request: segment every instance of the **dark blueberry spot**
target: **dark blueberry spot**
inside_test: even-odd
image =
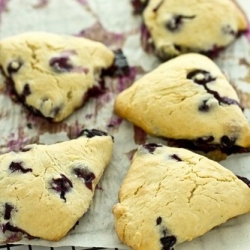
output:
[[[219,55],[221,51],[223,51],[225,47],[217,46],[218,45],[213,45],[211,49],[206,51],[199,51],[199,53],[203,54],[211,58],[215,58],[219,56],[217,55]]]
[[[9,220],[11,217],[11,212],[14,207],[7,203],[5,203],[5,207],[4,218],[5,220]]]
[[[141,14],[147,5],[149,0],[145,0],[143,3],[141,0],[132,0],[131,2],[133,6],[134,10],[134,14]]]
[[[221,146],[224,148],[231,148],[235,145],[236,139],[237,138],[230,138],[227,136],[222,136],[220,142],[221,142]]]
[[[212,136],[204,136],[197,139],[197,144],[204,144],[205,143],[206,144],[214,141],[214,137]]]
[[[70,230],[71,231],[75,230],[75,228],[79,225],[79,221],[78,220]]]
[[[173,45],[175,49],[176,50],[180,52],[182,51],[182,47],[181,46],[177,44],[173,44]]]
[[[243,177],[236,175],[237,177],[238,178],[242,181],[250,188],[250,180],[245,177]]]
[[[90,98],[95,98],[107,92],[106,91],[106,90],[104,86],[100,85],[96,86],[94,86],[88,89],[86,93],[84,95],[83,101],[84,99],[84,101]]]
[[[89,169],[85,167],[86,168],[82,168],[78,167],[80,168],[76,168],[73,170],[74,174],[76,174],[77,177],[82,178],[84,179],[86,187],[92,191],[93,190],[92,186],[92,182],[95,178],[95,174],[93,172],[89,171]]]
[[[73,68],[72,64],[69,61],[69,57],[67,56],[57,56],[59,57],[54,57],[50,59],[49,64],[55,71],[60,72],[68,72],[72,70]]]
[[[13,172],[21,172],[23,173],[32,172],[32,169],[30,168],[25,168],[21,165],[24,163],[20,162],[11,162],[10,167],[9,165],[9,169]]]
[[[7,71],[9,75],[10,75],[17,72],[21,67],[23,64],[20,60],[14,60],[10,62],[7,67]]]
[[[232,104],[240,106],[241,109],[243,110],[245,108],[241,107],[241,106],[238,101],[231,99],[227,97],[221,97],[220,102],[221,102],[228,105],[234,105]]]
[[[69,191],[73,186],[72,182],[64,175],[62,174],[60,174],[61,178],[52,179],[52,183],[51,185],[53,190],[58,191],[56,192],[60,193],[60,198],[65,200],[64,201],[66,202],[66,200],[65,196],[68,191],[69,193]]]
[[[121,49],[116,50],[118,51],[114,51],[115,57],[114,61],[112,66],[107,69],[103,70],[102,75],[103,76],[107,76],[105,75],[117,77],[125,76],[129,76],[130,72],[130,69],[126,58],[123,53]]]
[[[156,221],[156,225],[160,225],[162,222],[162,217],[158,217]]]
[[[178,15],[174,15],[166,24],[166,28],[171,31],[176,31],[180,29],[183,24],[185,18],[186,19],[194,19],[195,17],[195,15],[191,16]]]
[[[207,84],[208,82],[215,81],[216,79],[216,78],[211,76],[211,75],[208,71],[202,70],[195,70],[190,72],[189,72],[187,76],[187,79],[193,80],[194,82],[198,84],[203,85]]]
[[[151,143],[147,143],[149,144],[145,144],[142,146],[150,152],[148,153],[151,153],[152,154],[155,150],[157,147],[162,147],[162,145],[161,144]]]
[[[20,232],[24,234],[27,234],[25,231],[17,227],[12,225],[8,222],[6,224],[2,225],[2,232],[5,233],[6,231],[15,232]]]
[[[31,147],[23,147],[25,148],[21,148],[20,151],[23,152],[27,152],[31,150]]]
[[[61,109],[61,106],[58,106],[54,108],[51,110],[51,113],[52,117],[56,117],[59,113]]]
[[[31,123],[27,123],[27,127],[30,129],[34,128],[33,127]]]
[[[183,160],[176,154],[174,154],[170,156],[171,158],[177,161],[181,162]]]
[[[198,111],[204,112],[208,112],[210,108],[208,104],[207,106],[207,101],[209,100],[203,100],[202,104],[200,105],[198,109],[200,110]]]
[[[161,6],[164,2],[164,0],[161,0],[153,10],[153,12],[157,12]]]
[[[31,94],[30,88],[28,83],[27,82],[24,86],[22,94],[22,96],[26,97],[27,96]]]
[[[222,32],[225,34],[232,35],[230,36],[236,37],[237,36],[237,32],[234,30],[233,29],[230,25],[227,25],[222,27]]]
[[[83,136],[90,138],[97,136],[108,136],[109,134],[103,131],[95,129],[86,129],[82,130],[79,134],[78,137]]]
[[[187,79],[189,79],[193,81],[195,83],[201,85],[203,85],[204,89],[216,99],[219,103],[220,104],[222,103],[227,105],[231,105],[233,104],[238,106],[242,109],[243,109],[239,103],[239,102],[230,98],[226,97],[221,97],[218,92],[215,91],[208,88],[207,84],[216,80],[216,77],[210,76],[212,75],[208,72],[207,71],[198,69],[190,72],[187,75]],[[207,108],[210,108],[208,107],[206,107],[206,103],[202,103],[204,104],[199,107],[200,112],[201,111],[206,111]],[[206,110],[200,110],[200,108],[203,109],[203,108]]]
[[[161,250],[171,250],[174,245],[175,245],[177,241],[175,236],[165,236],[161,238],[160,237],[160,241],[162,245],[163,246]]]

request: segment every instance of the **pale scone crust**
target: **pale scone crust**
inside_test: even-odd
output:
[[[92,139],[82,136],[77,139],[50,145],[29,145],[24,148],[23,152],[11,152],[0,156],[0,223],[3,229],[7,223],[24,231],[31,236],[53,241],[57,241],[66,235],[70,229],[72,229],[76,223],[88,209],[92,200],[96,186],[111,158],[112,153],[113,143],[111,136],[94,136]],[[25,172],[11,168],[12,162],[20,163]],[[5,231],[5,238],[1,242],[7,241],[11,238],[12,232]],[[80,170],[88,175],[89,181],[79,175]],[[60,193],[60,184],[68,188],[64,193]],[[12,207],[10,214],[7,217],[6,204]],[[60,180],[65,181],[69,181],[61,184]]]
[[[157,147],[147,146],[140,146],[132,161],[128,174],[123,182],[119,192],[119,203],[114,206],[113,211],[116,222],[116,230],[120,240],[129,246],[134,250],[149,250],[172,249],[172,247],[165,245],[165,249],[163,244],[167,242],[167,237],[175,238],[177,243],[188,241],[204,234],[211,229],[238,215],[250,212],[250,189],[243,181],[238,179],[233,173],[215,162],[185,149],[180,149],[158,145]]]
[[[250,147],[250,128],[248,122],[241,109],[237,94],[226,78],[215,64],[208,58],[202,55],[190,53],[178,57],[162,64],[157,68],[136,81],[133,85],[118,95],[115,102],[115,112],[120,116],[128,120],[150,134],[161,137],[176,139],[196,140],[214,137],[209,143],[214,144],[220,144],[224,135],[235,140],[234,144],[245,148]],[[188,79],[188,75],[197,70],[202,70],[209,73],[210,77],[215,79],[205,84],[197,84],[194,79]],[[231,104],[223,103],[222,98],[227,101],[230,100]],[[205,110],[200,110],[204,106]]]
[[[67,117],[76,109],[84,104],[86,92],[92,87],[97,85],[102,69],[106,69],[112,65],[114,58],[114,53],[103,44],[79,37],[61,35],[39,32],[32,32],[14,36],[0,41],[0,64],[6,76],[12,79],[16,93],[22,98],[26,105],[38,111],[43,116],[51,119],[57,123]]]
[[[173,57],[186,52],[207,52],[212,51],[217,48],[221,48],[225,47],[236,39],[239,32],[247,29],[247,20],[244,14],[240,9],[233,1],[221,0],[213,0],[209,1],[205,0],[150,0],[143,13],[144,22],[152,37],[157,53],[163,58]],[[183,16],[183,18],[174,20],[175,16]]]

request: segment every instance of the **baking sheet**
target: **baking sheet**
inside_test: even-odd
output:
[[[101,96],[88,101],[84,107],[76,111],[71,117],[59,124],[51,124],[42,118],[36,117],[18,104],[10,100],[8,91],[0,77],[0,153],[16,150],[29,143],[44,143],[49,144],[60,141],[74,138],[82,128],[95,128],[104,130],[114,135],[115,143],[113,158],[97,188],[94,200],[88,212],[79,222],[76,228],[60,241],[54,243],[41,240],[22,241],[21,244],[41,245],[54,247],[59,246],[104,247],[129,249],[120,243],[114,231],[114,219],[111,211],[113,206],[117,201],[117,194],[121,183],[128,169],[131,155],[139,144],[149,141],[159,142],[159,139],[148,136],[138,128],[114,115],[113,110],[114,99],[117,94],[132,83],[137,78],[156,67],[159,63],[158,59],[144,52],[140,44],[140,31],[141,17],[132,15],[132,7],[129,0],[22,0],[0,0],[0,39],[26,31],[46,31],[61,34],[79,35],[103,42],[113,49],[122,48],[131,66],[130,76],[116,79],[106,78],[107,92]],[[181,244],[174,248],[178,250],[200,250],[223,249],[231,250],[235,249],[250,250],[250,214],[233,219],[191,242]],[[216,62],[230,79],[231,83],[235,86],[243,104],[246,108],[245,112],[250,121],[250,44],[248,36],[243,36],[222,53]],[[230,169],[236,174],[250,178],[250,154],[232,156],[221,163]],[[250,17],[250,2],[243,0],[238,1]]]

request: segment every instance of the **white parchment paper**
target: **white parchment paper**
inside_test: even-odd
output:
[[[102,41],[113,49],[122,48],[127,57],[129,63],[131,67],[131,76],[117,79],[106,78],[107,92],[96,99],[89,100],[84,107],[76,111],[71,117],[59,124],[52,124],[41,118],[36,117],[29,113],[26,109],[10,100],[5,86],[0,77],[0,152],[4,153],[30,143],[44,143],[48,144],[72,138],[83,128],[97,128],[113,134],[115,138],[115,144],[112,161],[105,172],[97,188],[93,202],[89,210],[79,222],[75,229],[70,232],[66,237],[58,242],[49,242],[41,240],[22,241],[23,244],[54,246],[110,247],[114,248],[129,249],[118,241],[114,228],[114,218],[112,212],[113,205],[117,203],[118,191],[123,179],[127,172],[133,151],[142,143],[146,141],[160,141],[159,139],[147,136],[142,131],[126,121],[119,119],[113,112],[113,105],[115,97],[120,91],[128,86],[137,78],[156,67],[160,63],[153,55],[149,55],[141,48],[139,31],[141,22],[141,17],[132,15],[132,7],[129,0],[45,0],[41,1],[29,0],[0,0],[0,39],[26,31],[45,31],[62,34],[70,34],[75,35],[80,34],[95,40]],[[250,250],[250,214],[233,219],[191,242],[180,244],[174,249],[181,250],[199,250],[224,249],[231,250],[235,249]],[[243,36],[222,53],[216,62],[227,75],[237,90],[245,109],[246,116],[250,118],[250,43],[247,37]],[[250,178],[250,154],[232,156],[220,163],[236,174]],[[250,18],[250,2],[246,0],[239,0],[239,2]]]

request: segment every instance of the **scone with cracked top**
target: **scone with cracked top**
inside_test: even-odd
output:
[[[84,129],[77,139],[50,145],[38,145],[36,144],[28,145],[19,152],[11,152],[0,156],[0,232],[0,242],[4,243],[15,242],[25,238],[40,238],[52,241],[57,241],[66,235],[88,209],[94,196],[95,188],[111,158],[113,146],[113,138],[104,132],[93,129],[92,130]]]
[[[157,68],[136,81],[133,85],[119,94],[116,99],[114,108],[116,113],[141,128],[149,134],[160,137],[168,138],[170,142],[176,146],[185,147],[189,149],[201,151],[207,153],[211,151],[216,151],[224,157],[232,153],[249,151],[250,145],[250,126],[242,110],[237,94],[226,78],[212,60],[202,55],[190,53],[172,59],[167,62],[162,64]]]
[[[244,14],[234,1],[222,0],[165,0],[148,0],[150,1],[141,0],[141,4],[146,8],[142,12],[144,23],[151,37],[157,54],[163,59],[168,59],[187,52],[197,52],[206,54],[212,56],[233,42],[242,32],[247,30],[247,20]]]
[[[0,64],[6,76],[13,82],[14,88],[17,94],[27,107],[33,111],[55,122],[61,121],[73,113],[73,111],[84,104],[88,90],[100,84],[98,83],[102,70],[109,68],[113,63],[114,59],[114,53],[103,44],[79,37],[61,35],[39,32],[30,32],[7,38],[0,41]]]
[[[195,238],[204,234],[213,228],[236,216],[250,212],[250,182],[247,178],[238,177],[230,171],[219,164],[205,157],[184,149],[168,147],[158,144],[152,143],[140,146],[134,156],[129,171],[122,184],[119,193],[119,203],[114,206],[113,211],[115,218],[116,231],[121,241],[129,246],[134,250],[172,250],[175,245],[186,241],[190,241]]]

